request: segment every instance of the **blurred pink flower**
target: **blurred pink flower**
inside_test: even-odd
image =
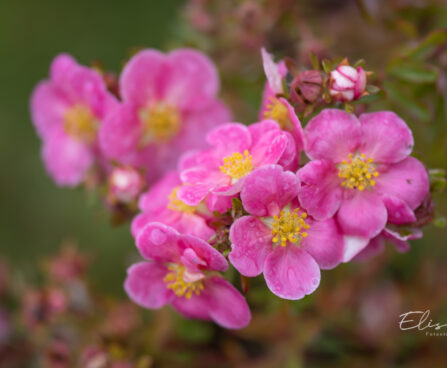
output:
[[[367,75],[364,69],[360,67],[355,68],[347,64],[347,61],[344,61],[334,70],[330,72],[329,89],[329,93],[336,101],[347,102],[355,100],[363,96],[365,93],[367,79]]]
[[[172,227],[181,233],[186,233],[200,238],[206,241],[214,234],[214,230],[208,226],[205,218],[200,215],[199,211],[208,211],[201,205],[200,209],[196,206],[190,206],[183,203],[177,196],[177,192],[182,184],[178,176],[178,172],[168,172],[164,177],[151,187],[151,189],[140,197],[139,206],[142,212],[134,218],[131,229],[133,237],[136,237],[141,229],[151,222],[160,222]]]
[[[111,203],[130,203],[136,201],[143,190],[145,186],[145,181],[141,173],[137,170],[129,166],[114,167],[110,173],[108,179],[108,201]]]
[[[219,124],[230,120],[230,113],[224,104],[216,98],[219,87],[219,80],[216,68],[204,54],[191,49],[180,49],[164,54],[156,50],[149,49],[138,52],[126,65],[120,77],[120,94],[123,101],[106,119],[100,130],[100,144],[106,156],[123,164],[146,168],[147,178],[150,184],[168,170],[174,168],[181,153],[187,149],[203,147],[203,134]]]
[[[341,110],[327,109],[312,119],[305,129],[305,152],[312,161],[299,170],[297,174],[301,184],[301,189],[298,195],[300,203],[314,218],[323,220],[335,215],[338,224],[345,235],[352,236],[365,246],[370,239],[378,235],[384,228],[387,222],[398,225],[411,223],[416,220],[414,211],[421,203],[429,189],[428,173],[422,163],[413,157],[409,157],[414,144],[412,134],[405,122],[392,112],[379,112],[364,114],[358,118]],[[357,246],[359,252],[363,246]]]
[[[34,90],[31,97],[31,111],[32,119],[38,134],[43,141],[42,155],[45,166],[47,170],[57,184],[63,186],[76,186],[84,180],[87,172],[92,166],[99,155],[99,150],[97,142],[97,132],[105,116],[117,103],[116,99],[107,91],[105,84],[100,75],[95,70],[79,65],[70,55],[62,54],[53,59],[50,69],[50,79],[40,82]]]
[[[128,274],[125,284],[125,289],[132,300],[141,306],[151,309],[158,309],[169,303],[185,317],[208,320],[212,320],[226,328],[241,328],[247,326],[251,317],[249,308],[244,298],[231,284],[218,274],[218,271],[226,271],[228,267],[225,257],[210,245],[197,237],[179,234],[176,230],[160,223],[151,223],[139,232],[136,241],[137,246],[141,254],[147,261],[135,264],[128,269]]]
[[[178,189],[178,197],[187,204],[194,206],[204,199],[210,193],[226,196],[231,196],[240,192],[246,176],[255,169],[265,164],[272,164],[279,163],[286,167],[292,164],[296,157],[296,151],[295,144],[291,135],[281,130],[276,122],[269,120],[265,120],[247,127],[237,123],[229,123],[216,128],[207,135],[207,141],[213,148],[196,153],[194,157],[190,159],[191,165],[184,165],[184,169],[180,172],[180,177],[184,185]]]
[[[298,179],[294,173],[285,171],[278,165],[266,165],[252,172],[247,178],[241,193],[241,197],[244,208],[251,215],[238,218],[230,229],[230,237],[232,244],[232,249],[229,258],[234,267],[243,275],[253,277],[263,273],[268,286],[273,293],[280,297],[287,299],[299,299],[312,292],[318,287],[320,280],[320,268],[325,269],[333,268],[341,262],[343,253],[343,239],[333,218],[319,221],[307,216],[306,212],[299,207],[296,199],[299,187]]]

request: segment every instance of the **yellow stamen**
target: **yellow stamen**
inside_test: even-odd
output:
[[[273,239],[272,237],[272,242],[278,245],[278,244],[284,247],[290,242],[299,245],[302,239],[308,236],[308,232],[303,231],[310,228],[310,224],[309,226],[304,219],[307,218],[307,214],[303,213],[299,214],[299,210],[298,208],[292,211],[286,209],[282,211],[279,216],[274,216],[273,220],[272,231]]]
[[[233,179],[237,180],[241,178],[249,173],[253,170],[252,156],[249,154],[248,150],[244,150],[244,154],[238,153],[240,152],[235,152],[231,155],[223,158],[224,165],[220,166],[220,170],[225,174],[229,176]]]
[[[361,191],[374,186],[376,182],[373,178],[378,177],[379,175],[374,166],[372,158],[366,158],[365,154],[355,155],[349,154],[349,160],[343,160],[339,167],[338,176],[343,180],[341,184],[344,188],[357,189]]]
[[[186,299],[190,299],[193,294],[199,295],[204,288],[203,283],[201,279],[196,281],[190,282],[184,280],[184,276],[186,268],[182,265],[175,264],[167,266],[170,272],[164,277],[163,281],[167,284],[167,288],[172,290],[179,297],[186,297]]]
[[[268,102],[264,114],[264,119],[271,119],[275,121],[279,124],[282,129],[291,129],[291,122],[289,116],[289,112],[286,106],[278,99],[274,97],[271,97]]]
[[[168,197],[169,201],[168,206],[167,204],[168,209],[179,212],[194,213],[197,207],[188,205],[183,202],[177,197],[177,193],[180,186],[177,187],[176,186]]]
[[[82,104],[76,104],[66,110],[64,118],[64,129],[67,134],[72,137],[78,140],[88,143],[93,143],[96,137],[97,132],[98,124],[91,111],[88,107]]]
[[[171,140],[180,130],[181,122],[179,113],[177,109],[169,105],[159,103],[148,108],[140,109],[140,118],[143,123],[143,135],[140,142],[140,146],[143,147],[150,143],[166,142]]]

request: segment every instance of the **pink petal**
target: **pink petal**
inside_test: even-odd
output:
[[[272,248],[272,235],[270,229],[257,218],[250,216],[244,216],[234,222],[230,229],[230,239],[232,243],[232,250],[229,255],[230,262],[240,273],[246,276],[253,277],[258,275],[263,272],[264,264],[266,257]]]
[[[291,132],[296,144],[296,149],[298,153],[301,152],[304,148],[304,132],[300,121],[294,109],[290,103],[285,99],[280,97],[280,101],[287,107],[289,114],[289,118],[291,122],[292,127],[292,131]]]
[[[370,239],[364,237],[352,236],[345,235],[344,238],[344,249],[343,262],[346,262],[345,263],[350,261],[365,249],[368,245],[370,241]]]
[[[339,209],[343,192],[340,181],[337,175],[338,171],[336,167],[332,162],[325,160],[315,160],[308,163],[296,173],[300,183],[300,188],[298,194],[298,198],[301,205],[311,216],[317,219],[322,220],[332,217],[336,212]]]
[[[139,231],[136,240],[136,244],[138,249],[143,257],[150,260],[154,260],[160,262],[171,262],[178,263],[181,255],[183,253],[184,247],[180,242],[180,234],[172,228],[161,223],[154,222],[147,225]]]
[[[320,269],[317,263],[312,256],[303,249],[293,245],[289,245],[285,247],[278,246],[266,257],[265,264],[264,275],[267,285],[272,292],[281,298],[295,300],[303,298],[304,296],[312,293],[318,286],[320,282]]]
[[[321,269],[331,269],[337,266],[342,261],[344,249],[344,243],[342,234],[340,232],[334,219],[331,218],[323,221],[307,221],[310,226],[311,227],[307,230],[308,236],[302,240],[302,246],[316,261]]]
[[[241,124],[237,123],[229,123],[221,125],[209,133],[206,137],[207,142],[211,145],[216,147],[218,151],[223,153],[224,155],[229,154],[236,152],[242,153],[250,148],[252,142],[250,133],[247,127]]]
[[[191,248],[197,255],[200,259],[206,262],[206,269],[220,271],[226,271],[228,268],[228,264],[224,256],[218,251],[206,242],[196,237],[189,235],[182,235],[180,241],[183,248]]]
[[[231,121],[231,113],[225,104],[217,100],[213,100],[203,109],[199,110],[195,110],[184,114],[182,122],[182,129],[178,136],[170,142],[170,148],[175,154],[176,159],[185,151],[193,149],[204,149],[208,147],[204,136],[213,129],[222,124]]]
[[[185,185],[179,188],[177,194],[178,198],[186,204],[192,206],[196,206],[203,200],[204,200],[207,195],[211,189],[211,185],[207,184],[199,184],[195,185]]]
[[[136,109],[130,105],[123,104],[118,107],[109,113],[101,125],[99,133],[99,140],[101,148],[105,155],[109,158],[118,160],[124,163],[131,162],[136,154],[138,143],[141,137],[141,129],[142,129]]]
[[[406,203],[400,199],[394,196],[390,195],[383,195],[382,199],[387,209],[388,215],[388,222],[399,225],[411,223],[416,221],[416,217],[414,213]]]
[[[305,151],[308,157],[312,159],[326,159],[335,162],[340,162],[346,159],[350,153],[355,153],[361,142],[362,134],[361,125],[358,119],[353,115],[337,109],[326,109],[321,112],[308,123],[305,129]]]
[[[219,88],[219,78],[216,68],[212,62],[207,56],[200,52],[192,49],[178,49],[167,54],[167,64],[166,79],[164,87],[164,94],[163,98],[166,102],[185,110],[198,110],[206,107],[210,100],[214,99]]]
[[[398,252],[403,253],[410,251],[410,245],[408,241],[422,238],[423,234],[422,230],[417,228],[411,229],[410,233],[406,235],[401,235],[398,231],[394,231],[386,227],[382,233],[383,237],[393,243],[395,247]]]
[[[278,165],[265,165],[251,172],[246,178],[241,193],[241,200],[246,211],[253,215],[260,217],[277,215],[292,199],[296,197],[298,190],[298,181],[296,177],[292,172],[284,171],[282,167]]]
[[[241,295],[237,289],[226,280],[221,277],[215,276],[206,280],[206,292],[209,296],[209,312],[211,319],[223,327],[231,329],[239,329],[247,326],[251,319],[251,314],[245,298]]]
[[[151,187],[147,192],[140,196],[139,203],[139,208],[144,212],[149,212],[156,213],[166,209],[169,202],[169,195],[173,192],[174,188],[181,185],[181,182],[178,176],[178,172],[172,171],[164,175],[163,178],[153,185]]]
[[[273,60],[272,56],[263,48],[261,49],[264,71],[268,81],[269,86],[273,92],[273,93],[278,94],[282,94],[283,92],[282,77],[278,66]]]
[[[224,196],[211,193],[206,197],[205,202],[206,206],[210,213],[214,213],[216,211],[221,213],[225,213],[227,211],[232,208],[232,196]]]
[[[156,50],[148,49],[139,52],[131,58],[125,66],[120,77],[120,93],[124,102],[131,103],[138,107],[146,105],[150,102],[160,99],[167,69],[166,64],[166,56],[162,53]]]
[[[77,62],[72,56],[68,54],[63,53],[56,56],[53,60],[50,67],[50,78],[55,84],[62,85],[66,84],[67,78],[71,71],[78,66]]]
[[[203,291],[198,295],[193,294],[189,299],[182,297],[178,297],[174,298],[172,304],[175,309],[186,318],[198,319],[203,320],[211,320],[210,311],[210,305],[209,296]]]
[[[362,126],[363,138],[360,151],[368,157],[372,157],[375,162],[388,163],[396,163],[406,158],[412,151],[414,144],[412,133],[404,121],[398,117],[395,113],[386,111],[363,114],[359,117]]]
[[[340,208],[337,214],[337,221],[341,229],[344,234],[358,236],[368,238],[372,238],[379,234],[383,229],[387,221],[387,212],[384,204],[380,197],[376,194],[366,190],[361,192],[354,189],[345,191],[347,192],[341,203]]]
[[[86,173],[93,163],[94,158],[90,148],[84,144],[73,139],[67,136],[60,128],[56,128],[45,140],[42,150],[42,157],[47,171],[58,185],[65,186],[75,186],[81,183],[85,178]]]
[[[60,126],[63,122],[66,109],[70,106],[69,102],[62,93],[61,93],[54,88],[53,84],[47,81],[43,81],[36,86],[31,97],[31,114],[34,125],[38,133],[41,138],[49,136],[54,128]]]
[[[269,164],[276,164],[282,157],[289,143],[289,140],[286,133],[282,131],[278,130],[271,130],[263,135],[256,144],[253,145],[250,152],[252,156],[253,160],[253,167],[258,167],[262,165]],[[295,152],[293,152],[293,156],[287,158],[288,162],[292,161],[295,156]]]
[[[378,236],[370,240],[366,247],[364,248],[351,259],[354,261],[365,261],[370,259],[376,256],[384,251],[384,241],[383,237],[380,233]]]
[[[162,307],[173,299],[173,293],[167,288],[163,280],[168,270],[163,266],[157,263],[149,262],[141,262],[131,266],[127,271],[127,277],[124,286],[126,292],[131,299],[136,303],[144,307],[151,309],[157,309]]]
[[[413,210],[420,205],[422,201],[429,189],[429,180],[427,172],[423,164],[418,160],[412,157],[407,157],[406,159],[396,164],[382,167],[378,169],[380,173],[376,180],[375,192],[385,195],[392,195],[402,200]]]

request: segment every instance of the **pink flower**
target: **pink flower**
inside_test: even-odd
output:
[[[114,167],[108,176],[108,198],[110,203],[130,203],[136,201],[144,188],[145,182],[140,172],[130,166]]]
[[[91,168],[99,154],[97,139],[97,132],[101,123],[105,116],[117,103],[116,99],[108,92],[102,78],[95,70],[79,65],[70,55],[62,54],[53,59],[50,69],[50,79],[40,82],[34,90],[31,97],[31,111],[32,119],[38,134],[43,141],[42,156],[47,170],[58,185],[65,186],[76,186],[84,180],[87,170]]]
[[[158,309],[169,303],[179,312],[186,317],[207,320],[212,320],[226,328],[241,328],[247,326],[251,317],[248,306],[244,298],[230,283],[220,276],[218,272],[227,270],[228,264],[225,258],[214,248],[199,238],[189,235],[181,235],[172,228],[160,223],[152,223],[140,231],[136,239],[137,246],[141,254],[147,261],[135,264],[128,269],[128,274],[125,284],[125,289],[132,300],[141,306],[151,309]]]
[[[270,290],[279,297],[287,299],[299,299],[312,292],[318,287],[320,280],[320,268],[325,269],[333,268],[341,262],[343,254],[343,239],[333,219],[318,221],[310,217],[298,204],[296,200],[299,184],[295,174],[285,171],[278,165],[265,165],[251,173],[247,178],[241,193],[241,197],[244,208],[251,215],[242,217],[235,221],[230,230],[230,236],[232,247],[229,258],[234,267],[243,275],[253,277],[263,273],[267,284]]]
[[[346,262],[351,260],[360,261],[368,260],[384,251],[385,243],[387,240],[394,245],[396,250],[401,253],[407,253],[410,249],[410,245],[408,241],[422,238],[423,232],[419,229],[413,229],[408,234],[404,235],[395,230],[385,228],[379,235],[369,241],[369,243],[358,253],[354,250],[345,249],[344,261]],[[356,255],[352,258],[352,254]]]
[[[200,238],[206,241],[215,233],[213,229],[208,226],[206,219],[202,214],[208,210],[202,205],[199,207],[186,205],[177,197],[177,193],[182,184],[178,176],[177,172],[169,172],[148,191],[140,197],[139,204],[142,213],[135,217],[132,223],[132,233],[135,238],[141,229],[151,222],[161,222],[172,227],[181,233],[192,235]]]
[[[346,102],[358,99],[365,94],[367,75],[364,69],[360,67],[355,68],[347,64],[347,61],[344,61],[334,70],[330,72],[329,91],[330,95],[337,101]]]
[[[227,196],[231,196],[240,192],[246,176],[256,168],[266,164],[279,163],[286,167],[292,164],[296,156],[296,150],[293,139],[289,133],[280,130],[278,124],[270,120],[266,120],[247,127],[237,123],[224,124],[210,132],[207,136],[207,142],[213,147],[207,150],[196,153],[190,160],[189,167],[181,171],[180,177],[184,185],[178,190],[178,197],[184,202],[190,205],[196,205],[211,193]]]
[[[259,114],[259,120],[270,119],[276,121],[283,130],[290,132],[295,140],[296,148],[298,152],[302,151],[304,146],[302,126],[296,114],[294,109],[284,97],[283,79],[285,78],[287,71],[285,64],[281,62],[277,64],[273,61],[272,57],[264,48],[261,49],[264,69],[267,79],[262,98],[261,108]],[[292,167],[291,170],[296,169]]]
[[[405,122],[392,112],[379,112],[364,114],[357,118],[341,110],[329,109],[323,111],[309,122],[305,129],[306,144],[305,152],[312,161],[299,170],[297,174],[301,184],[301,189],[298,195],[300,202],[310,215],[321,220],[336,216],[337,222],[344,234],[355,237],[356,247],[361,248],[367,244],[368,240],[378,235],[384,228],[387,222],[399,225],[416,221],[414,211],[421,203],[429,189],[428,175],[422,163],[413,157],[409,157],[414,144],[412,134]]]
[[[126,64],[120,77],[120,92],[123,102],[106,120],[100,130],[100,144],[107,157],[132,166],[147,168],[147,178],[150,183],[159,178],[162,173],[175,167],[179,156],[185,149],[200,148],[203,143],[203,135],[212,128],[230,119],[230,113],[224,104],[218,100],[216,96],[219,89],[219,79],[216,69],[210,60],[200,52],[189,49],[181,49],[165,54],[149,48],[138,53]]]

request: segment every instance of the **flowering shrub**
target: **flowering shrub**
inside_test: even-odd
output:
[[[414,144],[412,132],[400,117],[388,110],[354,115],[352,105],[340,105],[366,96],[367,74],[362,67],[350,67],[345,60],[334,69],[297,71],[294,63],[283,61],[275,63],[272,56],[262,49],[262,56],[266,79],[258,121],[248,126],[231,121],[228,109],[218,98],[219,80],[215,67],[205,55],[192,49],[181,49],[165,54],[155,50],[141,50],[126,63],[119,79],[119,92],[116,97],[107,88],[100,71],[78,65],[70,56],[60,55],[51,63],[50,80],[39,83],[32,95],[31,112],[36,129],[43,142],[43,159],[48,171],[58,185],[91,185],[90,177],[95,177],[94,186],[103,187],[106,208],[133,218],[131,232],[141,256],[146,260],[129,267],[124,287],[130,298],[142,307],[157,309],[169,304],[187,318],[211,320],[226,328],[236,329],[249,325],[251,314],[245,298],[232,283],[235,275],[226,277],[230,263],[241,276],[243,291],[248,292],[247,278],[263,274],[269,290],[280,298],[296,300],[317,291],[322,272],[352,260],[365,260],[383,250],[384,239],[390,239],[401,253],[410,250],[407,241],[422,236],[418,214],[429,193],[429,176],[423,164],[411,155]],[[51,304],[51,315],[66,307],[55,290],[42,296],[30,295],[32,299],[43,298]]]

